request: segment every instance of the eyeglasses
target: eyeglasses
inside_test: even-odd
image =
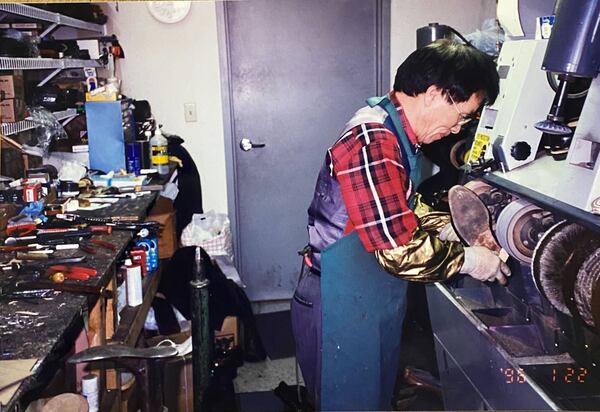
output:
[[[457,123],[457,125],[461,126],[461,127],[466,124],[473,120],[473,115],[467,115],[461,112],[458,108],[454,100],[449,92],[447,94],[451,101],[453,105],[453,106],[459,115],[460,119]]]

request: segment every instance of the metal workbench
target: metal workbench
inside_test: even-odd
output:
[[[92,295],[85,296],[66,292],[59,292],[50,299],[33,299],[13,301],[0,300],[0,317],[5,320],[17,311],[39,313],[27,327],[3,328],[0,337],[0,360],[38,359],[32,375],[21,382],[9,402],[1,407],[2,411],[22,410],[33,400],[38,398],[73,347],[74,342],[84,326],[84,319],[91,308],[100,305],[102,319],[105,319],[106,309],[111,305],[116,315],[116,300]],[[95,237],[115,244],[115,251],[97,248],[94,255],[85,254],[81,250],[74,250],[55,252],[59,256],[70,256],[84,254],[86,258],[82,265],[94,267],[99,275],[83,283],[95,286],[105,286],[112,282],[116,283],[116,266],[120,257],[132,238],[132,232],[124,231],[115,231],[109,235]],[[101,344],[105,342],[106,326],[115,332],[110,335],[112,341],[131,345],[135,345],[158,284],[159,274],[144,279],[145,303],[136,307],[126,307],[120,312],[121,321],[119,325],[107,325],[103,323],[99,335]],[[153,193],[136,199],[122,199],[111,207],[97,211],[93,215],[101,217],[121,215],[137,215],[143,220],[154,203],[157,194]],[[6,260],[11,258],[7,255]]]

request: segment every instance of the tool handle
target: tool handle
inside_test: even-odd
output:
[[[81,229],[73,228],[47,228],[45,229],[38,229],[37,232],[38,235],[43,234],[54,234],[59,233],[74,232],[79,230]]]
[[[39,254],[31,253],[17,252],[16,255],[16,259],[21,260],[36,260],[47,261],[49,258],[47,254],[43,254],[37,253]]]
[[[7,252],[20,251],[33,249],[28,245],[23,245],[19,246],[0,246],[0,252]]]
[[[92,233],[89,229],[80,229],[73,231],[69,231],[61,233],[44,233],[37,236],[39,243],[46,243],[49,241],[61,241],[66,238],[76,238],[83,237],[87,238],[91,237]]]
[[[97,239],[92,239],[88,242],[90,243],[97,246],[105,248],[112,251],[116,250],[116,246],[112,243],[105,241]]]
[[[92,225],[94,226],[89,226],[90,231],[95,234],[100,233],[112,234],[113,227],[111,226],[101,225],[103,226],[97,225]]]
[[[77,283],[56,283],[41,281],[32,281],[30,282],[23,282],[19,284],[19,289],[50,289],[80,294],[86,294],[101,295],[109,298],[113,298],[113,292],[107,289],[103,286],[101,287],[89,285],[84,285]]]

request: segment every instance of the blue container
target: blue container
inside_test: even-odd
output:
[[[126,143],[126,164],[128,173],[133,173],[137,176],[139,176],[141,171],[142,155],[140,143],[135,142],[131,143]]]

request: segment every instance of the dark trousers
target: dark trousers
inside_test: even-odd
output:
[[[296,345],[296,356],[301,369],[310,403],[318,408],[320,402],[321,370],[321,307],[320,278],[305,267],[302,273],[291,303],[291,315],[292,327]]]
[[[355,232],[351,233],[324,250],[321,259],[321,277],[304,270],[292,302],[292,325],[297,347],[297,357],[300,364],[310,398],[316,408],[324,410],[388,410],[392,408],[393,391],[399,360],[402,325],[406,308],[406,292],[407,282],[394,277],[381,268],[372,254],[366,252]]]

